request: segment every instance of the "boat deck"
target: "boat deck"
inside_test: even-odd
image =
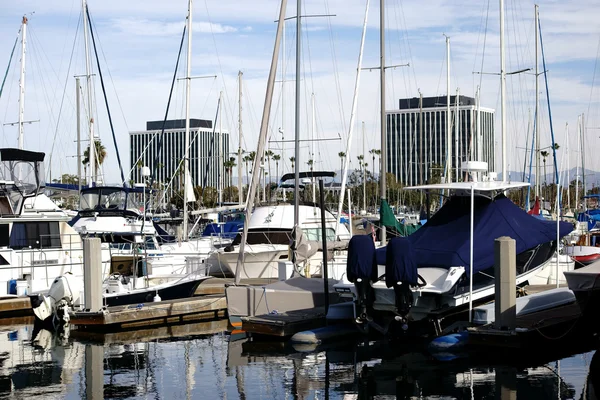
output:
[[[242,322],[242,330],[249,333],[272,336],[284,337],[291,336],[298,332],[325,326],[326,322],[325,307],[317,307],[312,309],[295,310],[283,313],[266,314],[262,315],[241,318]]]

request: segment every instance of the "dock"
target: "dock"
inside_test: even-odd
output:
[[[299,332],[325,326],[326,322],[325,307],[317,307],[312,309],[296,310],[283,313],[269,314],[247,317],[242,317],[242,330],[249,333],[263,335],[281,337],[287,337]]]
[[[195,292],[195,296],[200,296],[214,294],[225,294],[225,288],[226,286],[234,283],[234,278],[221,278],[213,277],[201,282]],[[241,279],[239,284],[249,286],[263,286],[278,281],[278,278],[253,278],[251,279]]]
[[[11,296],[9,297],[4,297],[0,298],[0,319],[7,318],[25,316],[32,316],[33,312],[31,308],[30,300],[28,296]]]
[[[94,330],[99,331],[136,329],[159,325],[170,325],[196,321],[211,320],[225,317],[227,308],[225,295],[206,295],[201,297],[194,297],[186,299],[173,300],[133,305],[108,307],[98,312],[75,311],[70,313],[70,324],[79,330]]]
[[[211,335],[222,332],[227,331],[228,327],[228,322],[225,318],[218,320],[214,320],[175,325],[148,328],[116,332],[101,332],[86,330],[72,330],[70,336],[75,339],[92,343],[105,345],[116,344],[130,344],[148,341],[165,340],[176,340],[182,338],[188,339],[192,337]]]

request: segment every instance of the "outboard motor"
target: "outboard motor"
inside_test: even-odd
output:
[[[39,321],[51,321],[55,329],[59,328],[57,324],[64,325],[68,325],[69,321],[69,310],[79,305],[83,286],[82,281],[68,272],[63,275],[56,278],[53,282],[47,294],[46,295],[40,294],[30,296],[30,303],[35,316]]]
[[[418,278],[416,258],[411,242],[407,238],[397,237],[390,240],[387,246],[386,253],[385,276],[385,281],[388,288],[393,287],[395,295],[395,301],[396,313],[402,322],[406,324],[406,318],[413,304],[413,293],[410,288],[418,285]]]
[[[349,281],[354,283],[357,293],[357,313],[358,315],[357,322],[361,323],[368,319],[372,311],[372,307],[374,300],[374,291],[371,285],[371,281],[377,281],[377,267],[375,246],[371,235],[355,235],[350,239],[348,250],[346,275]]]

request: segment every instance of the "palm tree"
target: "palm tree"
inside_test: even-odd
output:
[[[274,155],[273,151],[269,150],[268,149],[265,153],[265,158],[266,156],[268,167],[267,165],[268,170],[269,180],[269,199],[270,197],[270,186],[271,174],[270,163],[271,159]]]
[[[103,163],[105,159],[107,154],[106,149],[102,144],[100,140],[94,140],[95,154],[94,152],[95,160],[95,165],[96,175],[99,168]],[[89,166],[90,160],[90,148],[89,145],[83,154],[85,158],[81,161],[85,166]]]
[[[543,158],[544,170],[544,185],[546,188],[547,190],[547,186],[546,169],[546,158],[548,157],[549,153],[550,152],[543,150],[545,151],[541,151],[540,154]]]
[[[228,175],[229,183],[229,199],[231,202],[232,198],[232,192],[231,194],[232,188],[232,172],[233,168],[237,165],[235,161],[236,161],[235,157],[230,157],[229,160],[224,162],[224,167]]]
[[[281,159],[281,155],[277,154],[273,154],[273,160],[275,161],[276,165],[276,179],[279,179],[278,166],[278,164]]]
[[[338,155],[340,158],[341,167],[340,170],[340,174],[342,174],[343,168],[344,158],[346,157],[346,153],[344,152],[339,152]]]
[[[295,157],[290,157],[289,159],[291,163],[291,167],[293,171],[294,169]]]
[[[372,155],[373,165],[372,163],[373,175],[373,179],[375,175],[374,173],[375,163],[375,158],[377,151],[377,149],[372,149],[368,152]]]

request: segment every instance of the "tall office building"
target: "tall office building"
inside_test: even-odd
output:
[[[142,182],[140,171],[140,166],[148,166],[153,172],[157,160],[155,181],[169,186],[171,193],[183,189],[183,163],[185,151],[185,120],[166,120],[164,134],[162,138],[162,146],[159,152],[163,121],[151,121],[147,122],[146,130],[130,132],[130,151],[131,179],[135,182]],[[219,169],[223,177],[222,182],[227,182],[224,176],[223,161],[229,159],[229,133],[225,131],[219,136],[219,132],[213,130],[212,121],[196,119],[190,119],[190,173],[193,186],[212,187],[217,188]],[[222,141],[222,159],[219,159],[219,139],[221,135]]]
[[[421,106],[419,98],[400,99],[398,110],[386,111],[387,121],[387,172],[393,173],[400,182],[408,186],[424,184],[434,174],[445,176],[444,172],[447,161],[446,96],[441,97],[424,97]],[[451,109],[450,113],[452,134],[452,156],[453,180],[456,181],[456,168],[458,167],[458,180],[464,179],[460,168],[463,161],[475,160],[487,162],[489,171],[494,171],[494,109],[477,107],[474,99],[466,96],[450,96]],[[481,122],[478,140],[477,136],[477,116],[479,112]]]

